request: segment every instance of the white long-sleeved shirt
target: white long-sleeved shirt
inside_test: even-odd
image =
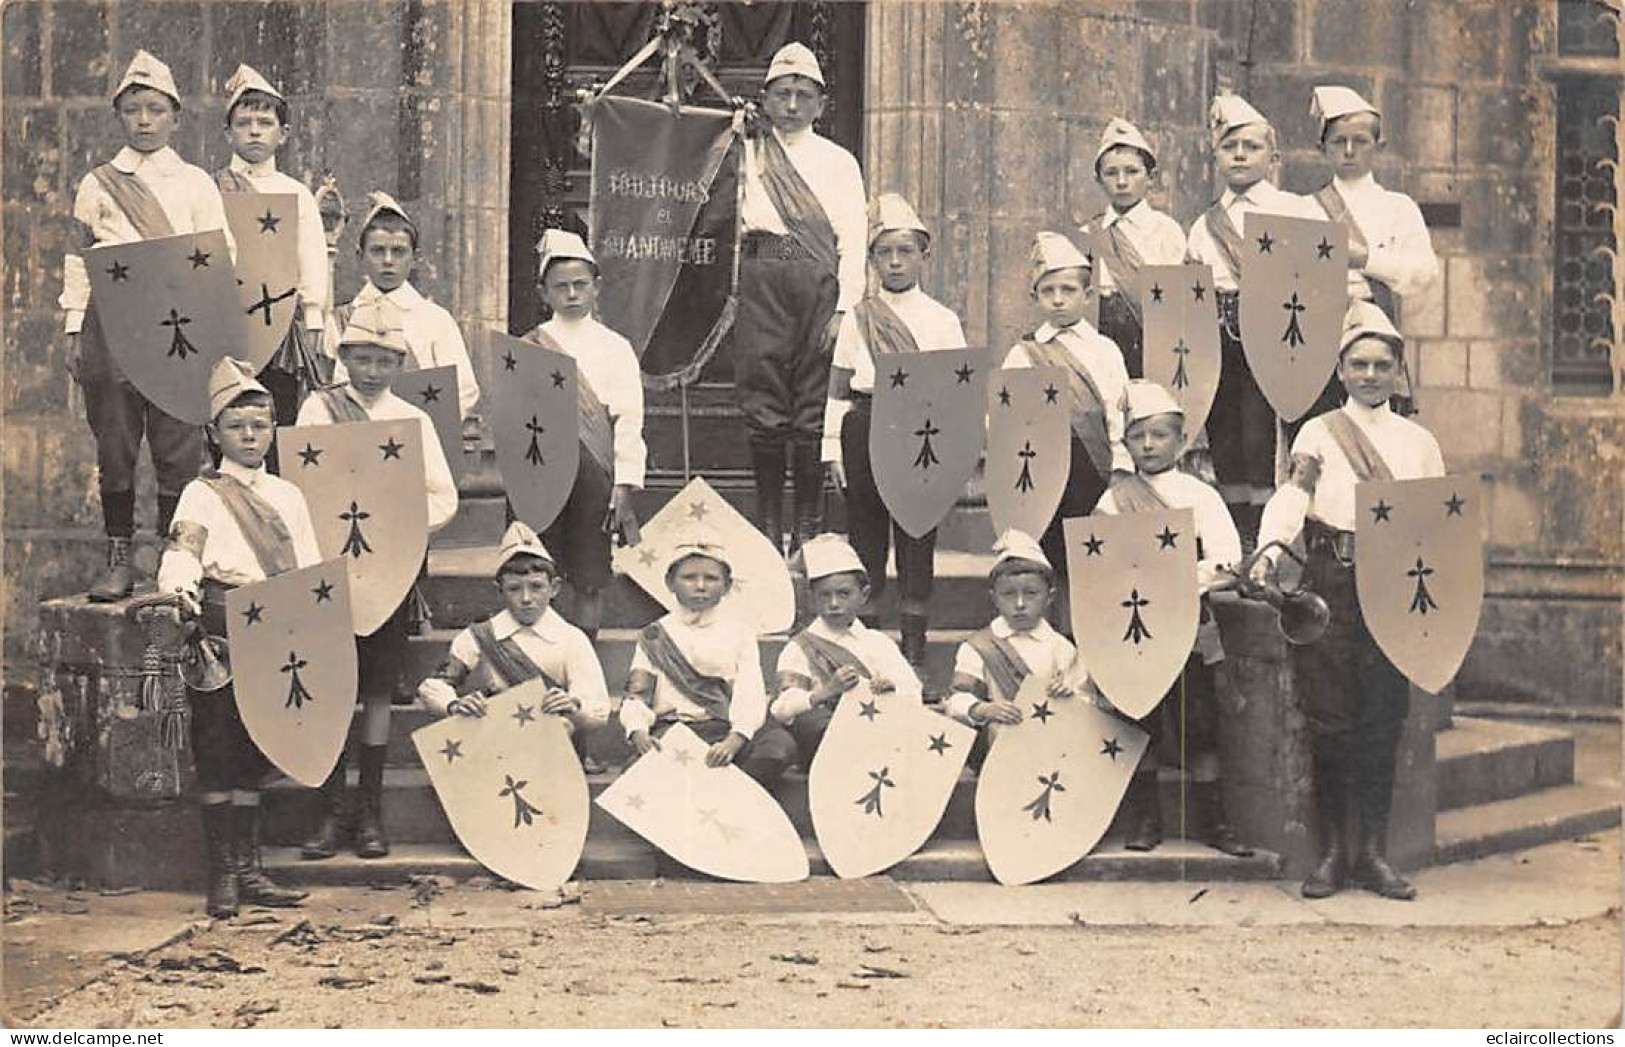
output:
[[[591,316],[574,322],[555,316],[540,327],[566,353],[576,361],[579,378],[587,383],[609,412],[613,432],[614,484],[640,488],[644,485],[647,451],[643,435],[644,419],[644,395],[638,358],[629,341]]]
[[[1146,265],[1177,265],[1183,263],[1188,248],[1185,233],[1173,218],[1151,207],[1148,201],[1143,199],[1127,211],[1120,213],[1110,207],[1101,215],[1085,224],[1081,229],[1085,243],[1090,243],[1094,236],[1103,234],[1114,226],[1120,227],[1130,242],[1139,252]],[[1102,292],[1114,291],[1120,286],[1110,267],[1110,255],[1098,252],[1094,258],[1095,282]]]
[[[291,194],[296,196],[298,277],[297,288],[306,329],[320,330],[324,327],[323,308],[328,296],[329,272],[327,245],[320,214],[312,193],[304,184],[278,170],[274,156],[258,163],[251,163],[235,153],[229,163],[230,169],[243,176],[261,193]]]
[[[764,723],[769,708],[756,635],[736,617],[713,610],[697,615],[681,612],[669,613],[658,620],[697,673],[728,680],[733,688],[727,715],[732,729],[749,740]],[[680,721],[697,722],[712,718],[702,706],[686,697],[645,655],[640,645],[633,657],[629,671],[646,671],[656,682],[651,705],[630,696],[621,703],[619,718],[627,735],[650,728],[662,717],[672,713]]]
[[[1345,202],[1369,249],[1369,256],[1363,270],[1350,270],[1350,293],[1352,297],[1370,300],[1372,293],[1365,274],[1381,281],[1402,297],[1422,292],[1438,277],[1439,263],[1420,209],[1408,195],[1385,189],[1369,174],[1357,180],[1334,179],[1334,186]]]
[[[870,629],[860,621],[854,621],[849,628],[837,631],[818,617],[807,627],[806,632],[844,647],[856,655],[873,675],[891,683],[900,699],[922,702],[922,687],[917,676],[894,642],[882,632]],[[793,640],[780,649],[775,675],[781,679],[786,675],[805,678],[812,683],[812,689],[799,686],[782,686],[769,711],[776,721],[787,724],[813,707],[811,692],[819,685],[801,645]]]
[[[1198,585],[1203,593],[1232,580],[1232,576],[1221,572],[1219,568],[1232,568],[1241,561],[1242,552],[1240,538],[1232,517],[1217,490],[1197,477],[1172,469],[1156,474],[1140,474],[1171,508],[1192,510],[1201,551],[1197,567]],[[1120,513],[1112,491],[1108,489],[1098,502],[1095,511],[1110,514]]]
[[[196,597],[202,580],[207,578],[233,587],[267,580],[265,573],[234,516],[207,482],[196,478],[186,485],[176,507],[172,528],[184,533],[189,525],[203,531],[201,552],[186,542],[170,542],[160,562],[156,587],[163,593],[184,592]],[[290,533],[298,568],[310,566],[322,560],[304,495],[297,486],[267,472],[263,466],[253,470],[223,458],[219,472],[244,484],[277,512]]]
[[[992,622],[991,629],[994,635],[1009,642],[1034,675],[1045,681],[1059,674],[1081,700],[1090,686],[1088,673],[1073,644],[1043,620],[1032,630],[1017,633],[1001,615]],[[986,699],[967,691],[955,690],[947,698],[945,708],[949,715],[963,723],[977,727],[983,726],[971,718],[970,710],[982,700],[1013,701],[1015,696],[1002,693],[988,675],[981,656],[967,640],[957,648],[953,672],[984,682],[988,691]]]
[[[907,290],[894,293],[881,288],[874,293],[889,305],[913,336],[921,351],[963,348],[966,344],[961,322],[952,310],[933,299],[916,286]],[[833,354],[831,367],[851,371],[849,387],[852,391],[873,394],[875,373],[874,360],[854,310],[844,313]],[[841,462],[840,432],[842,421],[850,409],[850,401],[830,399],[826,403],[821,460],[828,462]]]
[[[151,190],[167,216],[174,234],[221,230],[234,260],[235,247],[218,189],[209,173],[183,160],[168,146],[147,154],[124,146],[109,163],[120,172],[132,173]],[[94,246],[136,242],[142,239],[124,211],[104,189],[94,173],[88,173],[80,180],[73,207],[73,216],[88,232]],[[58,304],[65,311],[64,331],[71,334],[80,332],[90,296],[90,284],[78,241],[74,241],[64,255],[63,289]]]
[[[793,136],[771,131],[778,138],[791,162],[813,192],[834,227],[838,257],[838,311],[849,311],[865,291],[867,247],[867,200],[859,166],[852,154],[837,144],[809,129]],[[788,235],[788,229],[761,183],[757,142],[747,138],[744,188],[740,211],[743,230]]]
[[[344,393],[365,410],[371,421],[415,419],[419,424],[424,457],[428,530],[432,533],[445,525],[456,513],[458,506],[458,491],[431,419],[419,409],[387,391],[372,404],[368,405],[352,387],[343,386]],[[298,426],[335,424],[321,396],[311,395],[302,403],[296,422]]]
[[[1355,491],[1358,481],[1351,464],[1338,446],[1322,414],[1305,423],[1294,440],[1291,453],[1294,476],[1319,474],[1311,482],[1288,481],[1275,492],[1265,507],[1260,527],[1260,548],[1272,541],[1289,542],[1300,533],[1306,519],[1315,519],[1332,528],[1353,532],[1357,524]],[[1438,442],[1427,429],[1391,411],[1387,405],[1370,409],[1351,399],[1337,410],[1344,412],[1369,439],[1398,480],[1444,476],[1444,465]]]
[[[550,606],[534,625],[523,625],[506,609],[491,618],[492,631],[497,641],[511,639],[540,668],[581,704],[577,726],[594,726],[608,723],[611,705],[601,665],[591,642],[583,632],[566,621]],[[445,717],[458,694],[450,682],[437,676],[423,680],[417,691],[428,709]],[[448,657],[471,674],[480,670],[483,659],[471,628],[464,628],[452,641]]]
[[[1245,214],[1250,213],[1272,214],[1326,221],[1326,213],[1313,198],[1284,191],[1267,181],[1259,181],[1240,194],[1226,187],[1219,200],[1240,233],[1245,234]],[[1207,229],[1206,214],[1197,217],[1188,234],[1188,255],[1192,260],[1205,263],[1212,267],[1215,289],[1231,292],[1239,290],[1239,275],[1233,271]]]
[[[1039,344],[1057,340],[1088,373],[1102,397],[1104,420],[1111,449],[1111,470],[1133,471],[1133,462],[1124,443],[1124,425],[1119,405],[1129,380],[1120,348],[1085,320],[1061,329],[1046,322],[1035,331],[1033,337]],[[1018,342],[1004,358],[1003,369],[1020,369],[1035,366],[1023,344]]]
[[[452,315],[445,309],[424,296],[408,281],[386,294],[367,280],[350,304],[350,308],[381,298],[389,301],[401,311],[403,331],[415,365],[419,370],[450,365],[456,368],[460,417],[466,418],[479,399],[480,389],[464,339]]]

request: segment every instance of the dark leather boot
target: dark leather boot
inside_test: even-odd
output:
[[[347,754],[341,750],[337,763],[316,794],[319,811],[316,827],[311,835],[303,844],[301,854],[304,859],[315,860],[331,858],[336,854],[341,842],[343,810],[347,787]]]
[[[1191,791],[1198,820],[1204,828],[1204,841],[1210,846],[1224,854],[1234,857],[1250,857],[1254,852],[1253,848],[1242,843],[1228,823],[1221,781],[1215,780],[1208,782],[1192,782]]]
[[[1414,886],[1398,874],[1387,861],[1385,856],[1391,804],[1391,786],[1381,789],[1362,789],[1358,796],[1361,819],[1358,854],[1350,876],[1352,882],[1385,898],[1397,900],[1413,900],[1417,893]]]
[[[88,599],[93,602],[114,602],[128,597],[133,589],[134,579],[131,561],[132,541],[129,537],[108,537],[107,567],[88,590]]]
[[[791,467],[795,530],[794,541],[796,547],[822,531],[825,468],[821,459],[820,443],[798,440],[791,444]]]
[[[1317,768],[1315,788],[1320,844],[1320,861],[1301,885],[1301,893],[1304,898],[1318,899],[1333,896],[1345,885],[1347,864],[1346,842],[1348,805],[1345,785],[1337,776]]]
[[[280,887],[263,872],[260,849],[260,806],[256,805],[232,805],[234,816],[234,854],[238,894],[242,902],[270,907],[296,907],[308,896],[308,892]]]
[[[917,670],[924,668],[926,649],[927,616],[916,614],[900,614],[900,649],[905,659]]]
[[[230,803],[201,804],[201,809],[207,860],[207,880],[206,913],[213,918],[228,918],[237,915],[239,906],[238,879],[234,860],[233,809]]]
[[[752,465],[756,496],[756,524],[776,549],[783,550],[783,511],[782,498],[786,465],[786,449],[784,443],[751,442]]]
[[[1156,770],[1138,771],[1132,775],[1125,797],[1124,805],[1128,811],[1124,845],[1127,850],[1145,853],[1153,850],[1163,842],[1163,831]]]
[[[390,854],[390,847],[382,826],[382,786],[387,746],[361,746],[359,768],[358,812],[355,833],[355,854],[362,858],[379,858]]]

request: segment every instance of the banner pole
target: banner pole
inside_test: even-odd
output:
[[[688,387],[687,382],[679,385],[680,397],[681,425],[683,456],[683,470],[685,484],[692,479],[691,470],[690,437],[690,421]]]

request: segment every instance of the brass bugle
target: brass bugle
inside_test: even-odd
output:
[[[1258,560],[1272,548],[1278,548],[1301,566],[1306,566],[1303,559],[1287,543],[1272,541],[1252,552],[1233,570],[1226,570],[1236,578],[1235,587],[1245,596],[1266,601],[1277,611],[1278,627],[1288,643],[1297,646],[1306,646],[1317,642],[1325,635],[1331,620],[1330,608],[1321,596],[1313,592],[1301,578],[1297,586],[1289,590],[1259,585],[1251,580],[1252,571]]]
[[[230,685],[233,679],[227,642],[224,638],[206,634],[190,612],[188,601],[173,593],[153,593],[132,600],[126,612],[136,618],[144,610],[174,607],[182,623],[183,644],[178,660],[178,671],[185,685],[194,691],[213,692]]]

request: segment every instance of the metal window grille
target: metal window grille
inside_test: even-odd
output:
[[[1617,199],[1615,165],[1619,158],[1615,127],[1620,111],[1619,83],[1609,78],[1577,77],[1557,80],[1557,117],[1554,296],[1552,378],[1556,391],[1574,394],[1605,394],[1611,390],[1611,350],[1617,334],[1614,309],[1616,252],[1619,248],[1614,216]]]

